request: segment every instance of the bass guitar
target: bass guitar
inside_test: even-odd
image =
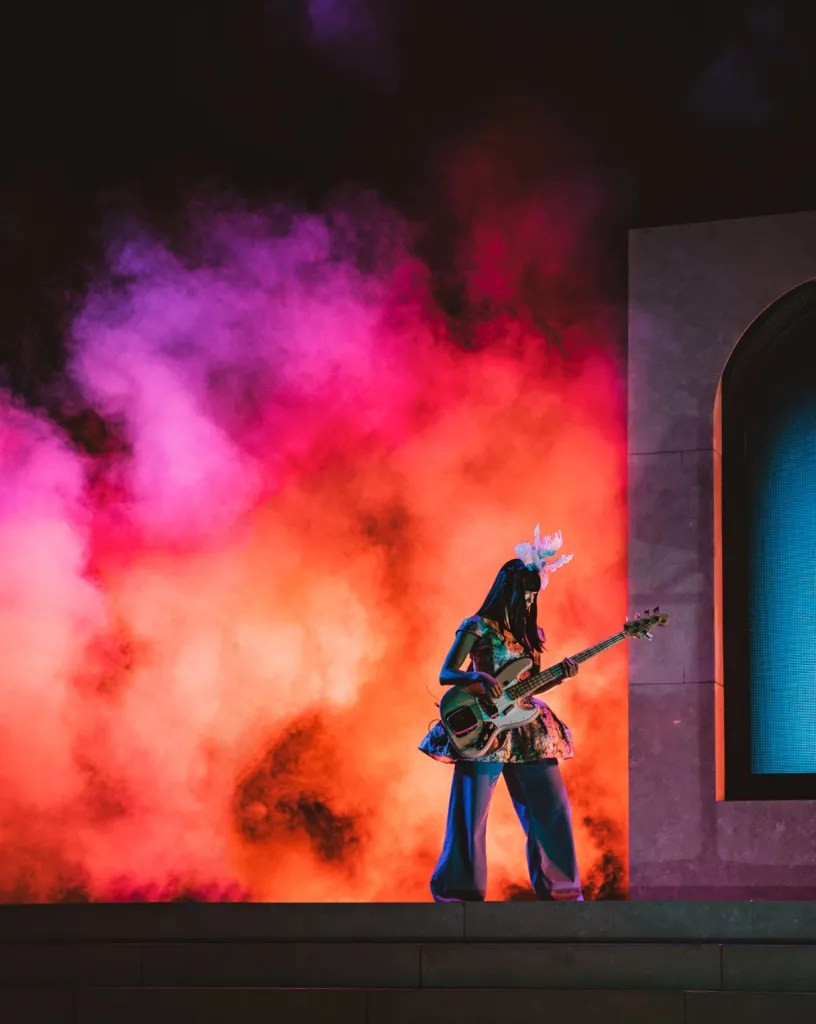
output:
[[[563,679],[563,667],[561,662],[523,680],[518,680],[518,676],[532,667],[532,659],[525,657],[509,662],[496,676],[497,681],[504,689],[499,697],[470,694],[463,686],[452,685],[440,701],[440,715],[443,726],[459,756],[465,759],[476,759],[487,753],[505,731],[527,724],[538,716],[540,710],[535,706],[523,706],[520,701],[558,686]],[[627,621],[621,631],[572,656],[572,660],[581,663],[629,638],[653,639],[651,628],[666,625],[670,617],[658,608]]]

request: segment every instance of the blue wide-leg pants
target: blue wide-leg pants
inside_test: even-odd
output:
[[[431,879],[431,892],[436,902],[484,901],[487,883],[487,870],[485,844],[488,810],[498,778],[503,774],[515,809],[527,837],[527,863],[532,886],[539,898],[546,900],[582,900],[581,887],[572,831],[569,801],[557,761],[529,763],[507,763],[460,761],[454,767],[445,838],[442,851]]]

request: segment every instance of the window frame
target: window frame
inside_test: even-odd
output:
[[[724,724],[724,796],[726,800],[816,799],[816,773],[754,774],[751,770],[751,710],[749,620],[749,570],[748,551],[750,526],[744,513],[748,491],[746,422],[753,388],[760,386],[763,367],[789,340],[810,327],[816,338],[816,281],[807,281],[781,296],[752,323],[735,346],[722,374],[720,408],[722,448],[721,508],[722,596],[722,629]]]

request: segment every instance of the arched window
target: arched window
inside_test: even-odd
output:
[[[726,799],[816,797],[816,370],[816,281],[809,281],[781,297],[754,322],[736,346],[724,370],[721,385],[722,471],[722,598]]]

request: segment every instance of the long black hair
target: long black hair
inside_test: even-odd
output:
[[[537,616],[537,598],[542,584],[538,570],[528,567],[519,559],[512,559],[501,567],[490,590],[478,611],[479,615],[496,622],[502,627],[509,630],[516,640],[530,652],[542,650],[542,641],[538,633]],[[526,591],[536,592],[528,613],[524,596]]]

